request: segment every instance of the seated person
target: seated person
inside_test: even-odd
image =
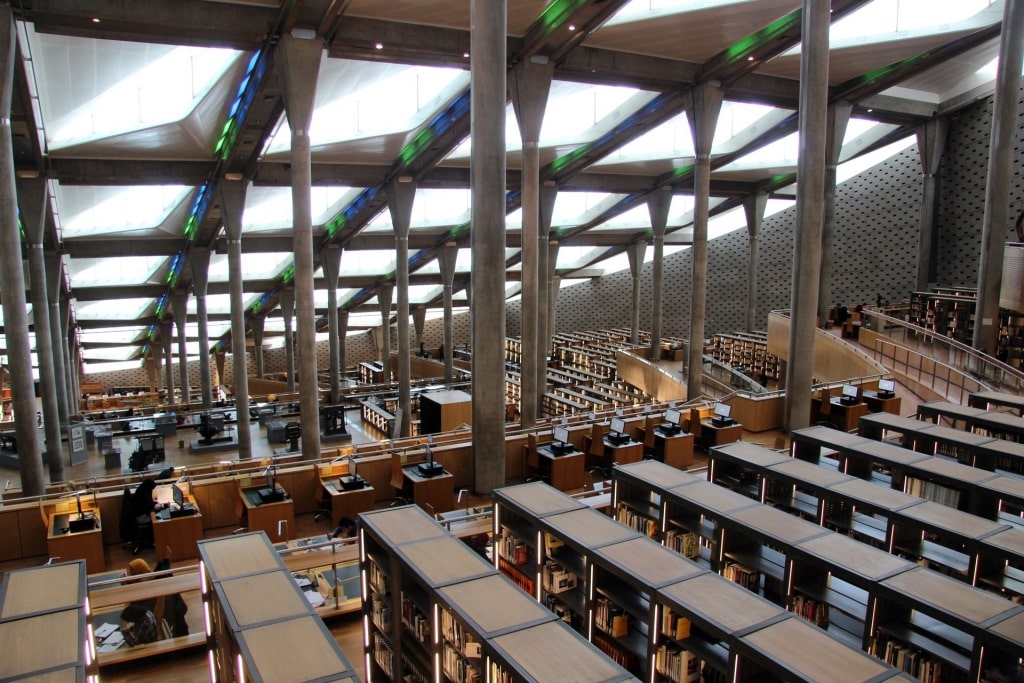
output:
[[[120,616],[120,630],[127,644],[131,646],[154,642],[160,637],[156,618],[152,611],[137,603],[132,603],[125,607]]]
[[[174,593],[132,603],[129,607],[133,606],[151,615],[157,627],[157,635],[153,640],[166,636],[173,637],[189,635],[189,628],[185,618],[188,608],[187,604],[179,593]],[[130,562],[124,574],[127,583],[151,580],[155,578],[150,575],[154,572],[169,569],[169,561],[161,561],[154,571],[144,559],[136,558]],[[130,614],[141,620],[143,630],[147,627],[147,618],[135,610]],[[166,633],[162,634],[158,628],[164,624]],[[127,621],[122,611],[122,622]],[[139,642],[152,642],[150,639]]]
[[[338,521],[336,528],[328,534],[328,539],[341,539],[352,538],[356,536],[356,523],[352,518],[342,516]]]
[[[134,522],[136,529],[135,546],[132,554],[137,554],[141,549],[153,546],[152,531],[152,521],[149,513],[163,509],[166,505],[157,503],[154,499],[154,492],[158,480],[173,478],[174,472],[173,467],[162,471],[155,477],[143,479],[131,495],[127,512]]]

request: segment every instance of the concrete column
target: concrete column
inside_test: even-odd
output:
[[[380,357],[383,365],[385,382],[390,382],[392,377],[390,360],[391,350],[390,320],[391,314],[391,307],[394,291],[394,284],[387,283],[378,286],[378,305],[382,320],[381,329]]]
[[[646,241],[638,241],[629,245],[626,249],[630,269],[632,286],[631,290],[632,294],[631,338],[631,344],[638,345],[639,341],[640,309],[640,294],[642,267],[647,245]]]
[[[4,69],[0,75],[0,280],[3,284],[2,304],[4,316],[4,330],[9,360],[9,381],[15,413],[15,428],[18,445],[20,474],[24,493],[30,496],[41,495],[44,491],[42,456],[35,416],[34,385],[20,236],[10,119],[15,61],[16,33],[10,5],[1,5],[0,10],[0,65]]]
[[[759,235],[765,212],[768,196],[766,192],[757,192],[745,198],[743,204],[748,232],[748,263],[747,302],[745,321],[745,328],[747,332],[755,331],[756,319],[756,306]]]
[[[339,356],[338,304],[337,295],[342,249],[338,244],[329,244],[320,250],[320,261],[327,287],[328,299],[327,305],[328,313],[329,359],[329,376],[331,396],[330,400],[332,405],[337,405],[341,400],[341,371],[338,360]]]
[[[60,331],[60,352],[64,357],[65,379],[69,400],[69,409],[75,414],[79,414],[79,397],[81,396],[79,380],[79,374],[80,366],[72,361],[71,347],[72,343],[71,324],[71,299],[62,289],[58,304],[60,311],[59,319]]]
[[[170,318],[159,321],[161,343],[164,350],[164,361],[165,383],[167,394],[167,403],[171,404],[175,403],[174,392],[173,365],[172,338],[173,334],[172,329],[173,322]]]
[[[248,460],[252,458],[252,450],[250,429],[248,373],[246,358],[246,327],[244,303],[241,241],[242,223],[247,185],[246,181],[223,179],[218,183],[225,231],[228,238],[228,255],[231,332],[231,351],[233,359],[233,381],[236,410],[239,460]],[[255,347],[262,377],[262,337],[264,316],[253,317],[254,338],[258,322],[260,342]]]
[[[181,388],[182,402],[186,404],[190,403],[190,384],[188,370],[187,341],[187,332],[186,325],[187,321],[188,301],[187,293],[180,291],[174,291],[171,296],[174,320],[177,331],[179,370],[179,384]]]
[[[398,293],[397,312],[399,399],[399,404],[403,414],[401,422],[401,436],[409,436],[412,417],[411,404],[411,368],[409,290],[409,249],[408,240],[412,209],[415,200],[416,184],[399,179],[398,182],[389,183],[386,189],[389,207],[396,240],[396,280]]]
[[[193,247],[189,252],[189,261],[193,278],[193,290],[196,301],[199,344],[200,389],[204,409],[211,409],[213,400],[213,394],[211,376],[211,362],[208,323],[207,300],[208,276],[210,253],[209,248]]]
[[[539,138],[554,68],[546,56],[535,55],[516,64],[512,70],[509,89],[522,140],[522,215],[521,248],[522,277],[521,284],[521,335],[522,346],[521,369],[521,426],[525,429],[533,427],[539,414],[538,368],[546,365],[546,346],[540,342],[538,331],[539,309],[543,306],[539,294],[539,254],[544,245],[539,241],[540,233],[539,197],[540,177]]]
[[[154,384],[154,391],[158,392],[163,389],[163,345],[152,338],[151,342],[150,353],[153,360],[155,376],[153,380]]]
[[[552,336],[557,328],[557,300],[560,288],[560,275],[556,274],[551,277],[551,286],[549,292],[548,312],[550,323],[552,327]],[[557,243],[554,243],[554,250],[557,254]]]
[[[224,384],[224,374],[226,359],[226,352],[222,350],[217,350],[213,355],[214,365],[216,372],[216,386],[220,386]]]
[[[443,287],[443,305],[444,309],[443,318],[444,381],[447,386],[453,382],[453,353],[454,349],[453,316],[453,282],[458,249],[457,242],[448,242],[438,251],[438,260]]]
[[[687,396],[691,401],[703,395],[703,342],[705,335],[706,312],[709,205],[712,143],[723,98],[723,89],[704,83],[690,92],[689,120],[696,154],[694,178],[693,244],[691,290],[691,306],[687,376]]]
[[[839,300],[834,297],[846,298],[844,293],[832,293],[833,269],[833,240],[835,225],[835,196],[837,168],[844,138],[852,109],[852,103],[842,101],[828,105],[827,116],[827,134],[826,160],[824,184],[821,256],[817,313],[817,323],[823,330],[827,325],[829,310],[833,303]]]
[[[39,368],[39,393],[44,423],[45,457],[51,482],[64,481],[64,453],[61,435],[65,423],[61,423],[57,398],[55,368],[51,360],[54,356],[51,336],[45,260],[43,249],[43,237],[46,218],[48,193],[45,179],[34,179],[17,181],[18,194],[27,250],[33,312],[33,331]]]
[[[474,490],[484,495],[505,484],[504,409],[504,350],[505,328],[504,304],[505,238],[505,125],[507,65],[506,52],[506,0],[471,0],[471,134],[474,141],[471,153],[472,223],[472,335]]]
[[[921,161],[923,178],[916,291],[928,291],[936,277],[937,213],[937,175],[945,146],[948,128],[948,120],[944,118],[935,118],[921,125],[916,134],[919,156]]]
[[[284,330],[286,357],[286,373],[287,389],[290,393],[295,391],[295,337],[293,329],[295,312],[295,291],[293,285],[286,285],[281,289],[279,299],[284,325]]]
[[[343,383],[347,387],[347,378],[346,374],[347,362],[347,337],[349,322],[349,309],[340,309],[338,315],[339,352],[338,363],[339,367],[339,371],[345,379]]]
[[[553,322],[551,316],[552,286],[551,279],[556,270],[557,260],[552,260],[549,244],[551,240],[551,225],[554,206],[558,194],[557,186],[551,181],[545,181],[539,192],[538,269],[539,270],[537,326],[538,346],[542,347],[541,360],[537,368],[537,405],[542,407],[544,403],[544,396],[547,390],[547,358],[552,351]],[[542,414],[542,409],[538,409],[538,415]]]
[[[427,309],[426,306],[422,304],[411,310],[414,335],[415,333],[415,345],[417,352],[424,347],[424,339],[425,321]]]
[[[62,327],[60,321],[60,300],[63,284],[63,263],[59,254],[44,255],[46,274],[47,297],[50,312],[49,321],[50,348],[52,353],[54,380],[54,388],[57,402],[59,421],[63,432],[68,425],[71,409],[67,388],[67,367],[65,363],[64,346],[62,339]]]
[[[145,357],[144,355],[143,362],[146,372],[149,392],[156,392],[158,384],[159,364],[158,360],[154,355],[151,348]]]
[[[814,351],[820,268],[821,230],[824,209],[825,151],[827,140],[827,114],[830,5],[829,0],[803,0],[803,15],[799,105],[799,143],[797,179],[797,218],[795,237],[790,331],[785,375],[786,399],[784,410],[784,424],[788,432],[809,425]]]
[[[653,263],[651,325],[651,347],[649,353],[649,358],[656,363],[660,356],[662,308],[663,265],[664,253],[664,239],[667,223],[668,214],[672,199],[672,189],[665,185],[647,196],[647,204],[652,227],[654,248]]]
[[[319,458],[320,446],[319,395],[317,371],[315,315],[311,185],[311,159],[309,130],[323,48],[322,37],[303,38],[298,31],[282,37],[278,47],[278,67],[283,81],[285,109],[291,130],[291,169],[293,224],[293,245],[295,261],[295,297],[299,350],[299,381],[304,390],[300,394],[302,438],[302,456],[305,461]]]
[[[253,316],[250,320],[250,325],[253,337],[254,349],[254,359],[256,376],[261,379],[265,377],[263,346],[265,325],[266,319],[265,315]]]

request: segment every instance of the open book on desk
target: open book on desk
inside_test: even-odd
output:
[[[359,574],[359,567],[357,563],[350,566],[339,566],[336,572],[329,568],[318,569],[316,573],[318,588],[321,593],[330,597],[334,597],[336,588],[338,592],[337,597],[341,599],[354,599],[360,597]]]

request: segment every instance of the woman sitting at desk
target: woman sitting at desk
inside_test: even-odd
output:
[[[341,517],[338,521],[337,527],[333,531],[328,534],[328,539],[345,539],[355,537],[356,533],[356,522],[352,519],[348,517]]]
[[[132,635],[139,638],[138,643],[152,642],[162,637],[176,637],[190,634],[185,616],[189,608],[180,594],[174,593],[131,603],[121,613],[122,631],[126,631],[124,624],[128,624],[138,632]],[[162,571],[170,568],[168,561],[161,561],[155,570],[151,569],[145,560],[138,558],[131,561],[125,573],[125,578],[138,577],[124,583],[152,580],[152,571]],[[151,640],[145,640],[149,635],[149,618],[147,614],[151,616],[156,631]],[[125,639],[129,641],[129,634],[125,632]],[[163,628],[162,634],[159,627]]]

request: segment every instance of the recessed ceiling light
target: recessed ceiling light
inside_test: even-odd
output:
[[[463,54],[463,58],[469,58],[470,56],[469,52],[464,52]]]
[[[94,23],[100,23],[101,21],[102,20],[98,17],[94,17],[90,20]]]
[[[568,30],[573,31],[577,30],[575,24],[569,24],[568,26]]]
[[[747,61],[754,61],[755,59],[756,58],[752,55],[749,55],[747,59],[749,60]]]
[[[378,50],[384,49],[383,48],[383,44],[379,42],[375,44],[375,48]]]
[[[872,113],[874,111],[873,108],[869,108],[866,110],[868,113]]]

